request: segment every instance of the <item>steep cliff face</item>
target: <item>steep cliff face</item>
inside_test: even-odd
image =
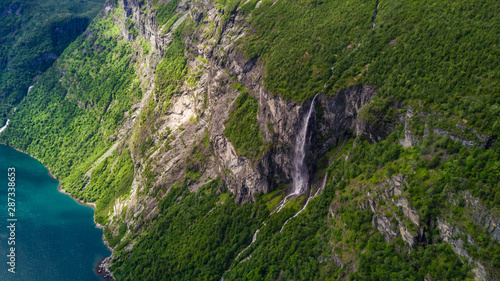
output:
[[[312,40],[307,48],[293,43],[279,54],[273,48],[285,41],[284,31],[292,32],[293,24],[282,26],[276,21],[290,7],[277,1],[143,0],[117,0],[107,2],[102,13],[85,33],[58,62],[33,90],[8,129],[6,138],[12,144],[38,156],[63,179],[63,189],[82,200],[96,202],[96,220],[104,229],[105,239],[114,252],[100,267],[112,279],[112,271],[118,280],[188,279],[231,280],[236,278],[286,280],[295,278],[324,280],[328,278],[370,280],[392,274],[422,280],[473,278],[480,280],[494,279],[500,265],[499,228],[497,199],[490,200],[496,189],[494,179],[498,169],[495,139],[460,125],[440,128],[443,114],[425,111],[420,100],[402,102],[384,82],[412,87],[412,81],[395,70],[382,81],[363,78],[377,72],[377,63],[358,54],[376,37],[369,33],[363,44],[351,40],[326,56],[328,63],[317,59],[332,42],[323,42],[325,36],[301,34],[300,38]],[[298,135],[303,133],[306,140],[303,172],[307,174],[305,189],[295,194]],[[23,126],[42,122],[48,126],[42,137],[23,130]],[[295,11],[322,9],[324,3],[305,2]],[[387,16],[383,4],[377,11],[377,28]],[[399,40],[392,40],[378,44],[390,52]],[[357,35],[363,19],[346,24]],[[347,62],[359,55],[363,58],[360,65],[350,67]],[[361,13],[374,13],[371,5],[358,5]],[[281,68],[281,63],[299,68],[296,74]],[[288,76],[301,80],[297,73],[307,75],[307,81],[292,82]],[[64,165],[53,160],[67,157],[71,164]],[[344,0],[331,11],[344,11]],[[280,88],[276,76],[290,84]],[[110,80],[115,81],[108,87],[94,89]],[[74,131],[84,132],[75,142]]]
[[[211,164],[205,163],[210,168],[201,175],[200,183],[206,178],[222,177],[231,191],[236,194],[239,202],[253,201],[254,194],[261,192],[267,193],[275,188],[279,183],[291,183],[292,154],[295,140],[294,136],[299,129],[299,121],[310,105],[310,101],[302,104],[284,100],[280,97],[272,94],[263,86],[264,69],[261,61],[256,58],[248,59],[233,41],[244,37],[248,27],[243,14],[236,12],[225,22],[221,22],[222,14],[211,2],[194,2],[188,10],[187,3],[179,2],[176,12],[182,15],[168,33],[158,28],[151,3],[140,4],[134,1],[119,2],[128,19],[132,19],[139,34],[147,40],[152,47],[152,54],[144,58],[144,65],[149,65],[147,70],[140,70],[150,85],[150,92],[154,87],[154,71],[157,64],[156,56],[161,57],[172,41],[174,28],[187,21],[194,25],[192,33],[183,33],[183,42],[186,47],[185,55],[188,74],[201,73],[193,84],[184,83],[171,97],[169,108],[163,113],[159,107],[150,108],[159,120],[151,120],[155,132],[149,132],[155,145],[161,145],[166,131],[174,141],[168,143],[173,148],[164,152],[157,150],[151,153],[148,160],[156,174],[156,184],[167,188],[184,177],[182,172],[187,164],[183,162],[207,133],[214,155],[209,156]],[[372,132],[368,126],[357,118],[361,108],[377,93],[374,88],[367,86],[358,86],[343,91],[333,99],[320,95],[318,106],[322,108],[323,116],[318,125],[318,132],[324,135],[321,145],[312,154],[316,155],[312,162],[323,155],[340,140],[347,132],[352,132],[353,136],[366,134],[369,138],[380,139],[389,132]],[[270,144],[261,159],[248,159],[237,154],[234,147],[224,134],[224,123],[228,118],[229,113],[228,109],[239,94],[238,90],[230,86],[235,83],[239,83],[260,102],[257,119],[264,142]],[[158,93],[153,93],[152,99],[157,99]],[[142,104],[149,103],[145,97]],[[216,28],[207,31],[213,24]],[[130,40],[129,34],[123,35]]]
[[[235,195],[236,203],[243,204],[255,202],[257,194],[266,194],[283,187],[283,195],[291,191],[293,179],[295,136],[301,128],[301,121],[311,106],[311,99],[301,103],[284,99],[279,95],[272,94],[265,87],[266,68],[259,57],[248,58],[240,46],[251,31],[247,15],[236,9],[228,14],[209,1],[180,1],[172,13],[176,15],[171,23],[160,27],[157,22],[157,6],[148,1],[119,1],[107,4],[105,11],[110,12],[116,7],[123,10],[123,19],[115,23],[120,26],[123,39],[134,43],[136,50],[136,70],[145,93],[140,103],[133,107],[137,110],[124,122],[132,129],[122,136],[121,141],[129,143],[136,169],[130,197],[116,200],[106,227],[112,230],[112,236],[118,236],[120,226],[124,221],[130,230],[120,241],[132,256],[135,243],[140,243],[136,235],[154,226],[156,218],[161,217],[160,202],[181,183],[193,193],[216,178],[223,179],[224,187],[219,187],[219,193],[225,188]],[[357,85],[340,91],[333,96],[320,93],[314,105],[316,112],[307,136],[313,140],[306,157],[309,173],[313,175],[326,166],[317,161],[350,138],[366,139],[371,142],[381,142],[396,128],[381,117],[377,120],[363,118],[364,111],[378,90],[370,85]],[[372,211],[371,225],[383,234],[386,242],[396,243],[399,238],[406,244],[401,247],[410,249],[430,243],[427,223],[422,224],[422,217],[404,195],[408,185],[403,176],[394,176],[368,193],[368,200],[361,203],[362,209]],[[224,131],[235,107],[236,100],[244,91],[258,102],[257,123],[263,144],[262,152],[254,159],[237,153],[237,148]],[[166,53],[176,45],[176,40],[182,44],[182,51],[178,55],[184,62],[184,69],[174,90],[165,95],[158,86],[162,64],[179,58]],[[450,238],[450,226],[438,218],[435,227],[440,230],[443,241],[452,245],[455,253],[461,257],[466,253],[461,244]],[[335,252],[332,261],[340,267],[354,272],[358,270],[356,260]],[[466,254],[468,264],[474,267],[475,280],[488,280],[489,276],[483,265]],[[405,137],[407,146],[414,145],[416,138],[409,133]],[[396,114],[395,120],[410,120],[411,110],[406,116]],[[121,263],[122,257],[113,255],[109,260]],[[141,40],[145,40],[151,49],[146,52]],[[345,155],[345,161],[349,161],[350,153]],[[251,255],[240,261],[251,259]],[[319,181],[313,177],[310,182]],[[257,230],[252,241],[256,240]],[[336,216],[334,207],[331,212]]]
[[[249,32],[245,14],[236,11],[226,22],[221,21],[223,14],[210,1],[180,2],[175,11],[179,16],[175,23],[167,30],[158,26],[154,7],[150,1],[118,1],[106,3],[105,12],[110,14],[116,7],[124,13],[115,24],[121,27],[121,33],[124,39],[133,43],[136,49],[136,71],[144,91],[142,101],[132,107],[136,110],[123,124],[132,130],[121,129],[122,133],[118,142],[131,144],[133,159],[136,166],[130,197],[116,200],[105,227],[112,229],[113,235],[118,235],[122,219],[134,233],[139,233],[150,227],[152,218],[158,215],[158,204],[175,185],[183,181],[192,192],[211,180],[217,178],[223,179],[227,189],[234,194],[240,204],[254,202],[256,193],[269,193],[280,186],[291,187],[295,136],[300,128],[300,121],[309,108],[311,101],[300,103],[284,100],[279,96],[272,94],[263,86],[265,73],[262,61],[257,58],[247,58],[235,42]],[[307,156],[311,174],[315,172],[315,162],[345,138],[363,135],[375,141],[383,139],[389,132],[375,131],[357,116],[376,93],[376,89],[369,86],[356,86],[342,91],[332,98],[320,94],[316,106],[320,113],[310,133],[317,142]],[[225,123],[229,116],[231,107],[241,91],[234,84],[239,84],[258,101],[257,123],[265,146],[263,153],[255,160],[237,154],[233,144],[224,133]],[[190,25],[191,33],[183,32],[180,39],[185,47],[184,54],[187,71],[186,78],[168,98],[168,107],[162,105],[162,93],[154,86],[158,76],[158,67],[167,49],[174,43],[176,27]],[[151,49],[148,53],[138,44],[138,40],[146,40]]]

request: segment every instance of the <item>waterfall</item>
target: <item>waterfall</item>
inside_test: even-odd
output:
[[[309,170],[307,166],[306,159],[307,149],[309,148],[311,140],[311,134],[308,135],[309,127],[311,122],[311,118],[315,118],[315,103],[317,96],[315,94],[308,111],[301,122],[301,126],[296,138],[293,160],[294,169],[292,170],[293,188],[293,192],[285,197],[280,204],[270,215],[278,212],[288,203],[287,199],[293,196],[298,195],[306,190],[309,182]],[[300,214],[307,206],[310,200],[317,196],[324,188],[326,183],[327,175],[326,175],[322,186],[318,189],[314,195],[312,195],[312,190],[310,190],[308,198],[303,208],[292,217],[286,220],[281,229],[280,232],[289,220]],[[260,227],[254,234],[251,243],[237,254],[235,261],[246,251],[249,249],[252,244],[256,242]],[[231,270],[231,265],[222,276],[219,281],[224,281],[223,276]],[[252,255],[251,255],[240,262],[242,262],[249,258]],[[266,226],[265,222],[262,223]]]
[[[306,155],[307,149],[310,143],[310,136],[308,139],[308,130],[310,122],[311,117],[315,114],[315,102],[317,95],[315,95],[311,103],[308,113],[305,117],[302,122],[301,128],[298,133],[296,137],[296,141],[293,160],[294,164],[294,168],[292,172],[292,175],[294,187],[292,194],[296,195],[301,193],[307,189],[307,185],[309,180],[309,172],[306,161]]]
[[[238,253],[238,254],[234,260],[233,263],[239,258],[242,253],[249,249],[252,244],[256,242],[258,233],[259,233],[260,229],[261,228],[257,229],[253,236],[251,243],[246,247]],[[223,276],[228,272],[230,271],[231,267],[230,265],[230,268],[226,270],[219,281],[223,281],[224,280]],[[244,259],[246,260],[250,257],[252,256],[251,255]],[[264,221],[263,224],[264,225],[266,225]],[[244,260],[243,261],[240,262],[243,262]]]
[[[380,3],[377,1],[377,5],[376,5],[373,17],[372,24],[372,29],[376,28],[375,27],[375,21],[377,13],[378,8]]]
[[[302,209],[295,214],[295,215],[290,218],[286,220],[279,232],[282,232],[283,229],[288,222],[290,220],[296,217],[302,212],[305,210],[308,205],[309,201],[314,198],[321,193],[324,188],[325,187],[327,182],[327,178],[328,174],[326,173],[324,178],[322,186],[318,189],[314,195],[312,195],[312,190],[310,190],[309,197],[306,202]]]
[[[310,143],[310,135],[308,139],[308,130],[310,122],[311,117],[315,118],[314,117],[315,111],[315,102],[317,95],[315,95],[312,101],[309,109],[307,114],[302,121],[300,129],[296,137],[296,141],[295,146],[293,160],[294,169],[292,170],[293,188],[293,192],[285,197],[278,206],[271,214],[279,212],[288,202],[287,199],[291,197],[299,194],[306,190],[309,179],[309,171],[307,167],[306,159],[306,155],[307,149]]]
[[[7,120],[6,124],[2,127],[0,129],[0,133],[1,133],[6,129],[9,124],[10,119],[7,119]]]
[[[294,169],[292,170],[293,188],[293,192],[285,197],[281,203],[276,210],[277,213],[285,206],[289,197],[297,195],[304,191],[307,187],[309,179],[309,171],[307,167],[306,158],[306,154],[308,146],[310,142],[310,137],[307,135],[311,117],[312,117],[315,112],[315,102],[317,95],[315,95],[312,101],[309,109],[307,115],[305,115],[302,121],[300,129],[296,137],[296,141],[295,146],[293,160]]]
[[[258,233],[259,233],[260,229],[257,229],[253,236],[251,243],[245,248],[239,252],[235,259],[235,260],[238,259],[239,256],[249,248],[252,244],[256,242]]]

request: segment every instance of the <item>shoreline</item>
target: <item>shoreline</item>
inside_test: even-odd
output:
[[[106,281],[115,281],[115,279],[113,275],[109,269],[110,265],[109,263],[109,259],[110,257],[106,258],[101,259],[94,268],[94,270],[95,274],[103,280]]]
[[[57,188],[59,192],[69,196],[71,198],[79,204],[81,205],[90,207],[95,210],[96,208],[96,204],[92,202],[85,202],[80,199],[74,197],[69,193],[63,190],[62,187],[61,180],[54,175],[51,171],[50,168],[43,164],[40,159],[39,159],[35,156],[28,153],[19,149],[16,147],[0,142],[0,144],[7,146],[16,150],[17,151],[27,155],[35,159],[43,165],[47,170],[50,177],[58,181],[58,183],[59,183]],[[99,224],[97,223],[94,218],[94,222],[98,228],[104,228]]]
[[[51,171],[49,167],[42,163],[42,161],[35,156],[31,154],[21,150],[14,146],[6,144],[7,143],[0,142],[1,145],[5,145],[17,151],[27,155],[35,159],[43,165],[47,170],[50,177],[58,181],[58,185],[57,190],[61,193],[66,195],[82,206],[91,207],[94,211],[93,219],[95,227],[99,229],[104,230],[104,226],[98,223],[95,219],[95,214],[96,204],[91,202],[85,202],[80,199],[74,197],[69,193],[62,189],[61,180],[54,175]],[[112,273],[109,269],[110,265],[109,260],[114,254],[114,249],[109,246],[109,243],[105,236],[103,231],[102,240],[104,244],[112,254],[109,257],[105,258],[98,262],[94,268],[94,272],[104,281],[115,281],[114,277]]]

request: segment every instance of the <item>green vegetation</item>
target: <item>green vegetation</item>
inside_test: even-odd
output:
[[[463,264],[452,251],[450,246],[444,243],[440,243],[435,245],[429,245],[426,247],[411,251],[409,256],[411,263],[402,262],[401,260],[407,257],[396,250],[394,244],[384,243],[382,235],[378,234],[369,238],[366,250],[360,257],[360,267],[358,272],[352,274],[352,280],[423,280],[428,273],[437,280],[466,280],[468,276],[469,266]]]
[[[27,93],[29,86],[36,83],[36,77],[48,69],[67,46],[79,36],[87,27],[90,22],[102,8],[104,0],[82,1],[74,1],[68,0],[54,1],[28,0],[24,1],[0,0],[0,125],[3,125],[16,106]]]
[[[172,0],[168,1],[160,0],[153,0],[153,4],[157,13],[157,21],[160,26],[162,26],[170,20],[171,18],[176,17],[176,14],[174,14],[175,9],[176,9],[179,2],[179,0]],[[171,23],[169,26],[170,27]]]
[[[179,89],[182,84],[183,80],[187,73],[186,59],[184,55],[185,48],[184,47],[181,40],[180,33],[176,32],[174,40],[165,53],[163,61],[157,66],[155,82],[155,90],[164,111],[166,111],[170,104],[170,97]]]
[[[301,208],[305,198],[299,198],[281,211],[270,216],[269,205],[281,198],[280,191],[265,195],[257,196],[256,203],[240,206],[234,203],[234,198],[227,193],[217,195],[223,182],[216,179],[195,192],[189,192],[185,182],[182,187],[174,186],[160,204],[160,214],[153,220],[154,226],[141,236],[132,236],[137,241],[132,251],[120,251],[113,269],[116,277],[125,280],[219,280],[222,275],[228,280],[296,279],[301,280],[422,280],[429,275],[435,280],[466,280],[471,278],[470,266],[462,262],[452,251],[450,246],[439,239],[437,228],[428,225],[424,228],[430,244],[420,244],[412,250],[399,238],[393,243],[386,242],[381,234],[372,225],[372,212],[368,209],[360,209],[359,204],[365,200],[366,191],[357,188],[382,183],[387,176],[386,167],[394,167],[393,173],[404,174],[411,188],[407,191],[411,202],[422,213],[432,215],[420,218],[423,225],[448,208],[447,201],[442,198],[448,193],[447,189],[431,191],[440,180],[446,180],[442,172],[460,153],[473,153],[457,143],[451,143],[446,139],[433,136],[413,149],[404,150],[396,143],[399,133],[394,133],[385,141],[373,145],[356,138],[354,147],[352,140],[328,169],[329,180],[322,194],[310,202],[306,210],[292,220],[280,231],[283,223]],[[496,265],[487,261],[499,255],[500,245],[491,239],[483,237],[479,226],[474,227],[480,230],[472,236],[485,250],[470,253],[488,266]],[[434,170],[438,176],[429,178],[429,173],[412,173],[428,165],[430,157],[417,151],[430,145],[429,153],[433,155],[440,152],[451,156],[441,160]],[[356,264],[358,269],[355,273],[341,269],[330,260],[332,253],[331,245],[337,245],[333,251],[345,262]],[[249,245],[253,235],[259,227],[258,239],[238,257],[239,253]],[[429,193],[423,196],[417,192],[420,188]],[[336,217],[327,215],[332,207]],[[498,145],[491,153],[500,154]],[[346,152],[351,156],[348,162],[344,160]],[[450,153],[442,151],[444,146],[449,147]],[[425,203],[415,202],[417,198]],[[251,259],[243,260],[251,254]]]
[[[499,187],[495,179],[499,177],[500,145],[496,142],[491,149],[480,148],[468,149],[450,139],[432,135],[406,151],[397,143],[402,134],[400,128],[382,142],[371,144],[360,138],[348,141],[328,170],[329,180],[322,194],[310,202],[307,209],[291,221],[279,232],[284,222],[299,210],[306,198],[300,198],[290,204],[279,213],[268,215],[282,197],[279,190],[266,195],[258,196],[255,204],[238,206],[226,192],[218,196],[215,192],[222,183],[216,180],[194,193],[188,191],[187,186],[173,188],[161,204],[161,213],[153,228],[139,238],[133,252],[121,252],[114,268],[116,276],[125,280],[161,280],[165,279],[188,280],[197,279],[218,280],[223,273],[226,280],[296,279],[301,280],[422,280],[429,275],[435,280],[466,280],[471,278],[471,268],[454,254],[450,246],[440,240],[438,228],[428,223],[449,210],[448,194],[468,190],[490,207],[497,205]],[[420,223],[430,244],[420,244],[412,250],[399,238],[393,243],[387,243],[379,232],[372,225],[372,212],[368,209],[362,210],[359,206],[366,198],[367,191],[395,174],[403,174],[409,184],[407,198],[421,215]],[[500,245],[486,234],[482,227],[470,222],[466,226],[480,248],[466,245],[470,254],[493,272],[497,272],[499,267]],[[355,273],[341,269],[330,260],[332,249],[329,245],[340,245],[334,251],[345,262],[355,263],[358,269]],[[240,109],[252,97],[243,91],[236,103]],[[260,228],[256,241],[236,259],[237,254],[249,244],[254,231]],[[453,214],[452,221],[459,223],[465,218]],[[331,207],[335,206],[336,218],[327,215]],[[242,221],[249,226],[238,230]],[[196,149],[194,159],[201,158]],[[401,210],[395,212],[402,218]],[[251,254],[251,259],[243,260]],[[349,160],[344,157],[348,152]]]
[[[151,50],[151,46],[148,41],[142,38],[139,38],[143,52],[144,55],[148,55],[149,54]]]
[[[242,1],[240,0],[215,0],[215,5],[218,9],[223,11],[222,21],[223,23],[227,22],[234,13]]]
[[[467,249],[484,264],[488,264],[492,267],[499,267],[489,263],[494,256],[500,254],[500,245],[496,242],[485,238],[483,227],[470,222],[463,226],[465,218],[470,216],[463,216],[463,208],[459,206],[453,206],[447,198],[452,194],[460,194],[468,189],[474,196],[481,198],[482,203],[491,208],[498,206],[497,195],[500,190],[500,186],[496,180],[500,174],[500,168],[497,164],[500,159],[500,146],[497,142],[490,150],[478,147],[472,150],[464,147],[457,142],[453,142],[449,137],[445,138],[431,135],[412,149],[401,150],[396,143],[397,133],[393,133],[386,141],[371,145],[358,141],[355,147],[349,150],[350,156],[349,162],[339,161],[330,168],[330,173],[337,178],[342,178],[341,183],[350,179],[358,181],[359,185],[377,183],[394,174],[404,174],[409,185],[408,192],[408,198],[412,206],[416,208],[420,215],[420,225],[428,231],[425,237],[433,237],[437,231],[430,223],[438,216],[442,216],[452,209],[452,221],[469,229],[474,239],[482,248],[480,255],[474,247]],[[349,191],[348,199],[354,198],[357,194]],[[446,255],[447,251],[435,250],[442,255]],[[441,249],[445,246],[435,245],[436,249]],[[344,172],[340,174],[336,173],[337,168]],[[339,167],[332,170],[335,165]]]
[[[498,19],[500,12],[500,5],[493,0],[470,1],[402,1],[380,2],[375,22],[376,26],[372,29],[373,14],[378,1],[297,1],[287,0],[281,1],[264,0],[260,6],[252,11],[250,22],[257,30],[254,36],[244,43],[243,48],[250,59],[258,55],[264,60],[267,72],[265,85],[271,92],[282,95],[285,99],[303,101],[322,91],[332,96],[339,90],[355,84],[367,84],[380,88],[378,95],[384,99],[406,102],[419,110],[440,112],[443,125],[452,128],[458,123],[488,134],[498,135],[500,131],[500,109],[499,85],[500,73],[497,62],[500,41]]]
[[[234,199],[227,194],[216,195],[216,193],[222,183],[220,180],[214,180],[195,192],[189,192],[185,184],[181,187],[173,187],[166,197],[159,205],[159,215],[153,227],[139,237],[133,251],[120,251],[118,260],[114,264],[112,269],[117,279],[122,280],[218,280],[222,274],[236,256],[238,252],[249,244],[261,218],[265,217],[268,213],[260,204],[240,206],[234,203]],[[249,223],[253,216],[253,222]]]
[[[96,219],[101,222],[106,219],[108,209],[116,197],[126,196],[129,191],[133,174],[133,164],[129,152],[125,149],[119,153],[111,156],[95,168],[92,174],[92,183],[86,187],[88,178],[84,176],[91,166],[116,140],[115,131],[132,103],[136,102],[142,95],[136,79],[130,54],[130,45],[120,40],[119,30],[113,23],[111,19],[120,15],[117,13],[109,13],[106,18],[96,18],[85,34],[74,41],[64,52],[56,63],[37,79],[38,83],[20,104],[6,133],[1,135],[0,140],[38,157],[46,165],[50,167],[54,175],[62,180],[63,188],[74,196],[85,201],[97,201]]]
[[[126,23],[126,28],[129,32],[134,38],[138,36],[138,31],[135,29],[133,20],[129,18],[127,18]]]
[[[107,226],[104,230],[104,235],[108,238],[108,242],[110,247],[114,247],[118,244],[125,234],[128,228],[126,223],[121,223],[119,227],[118,234],[115,236],[113,236],[113,235],[110,228],[108,227]]]
[[[266,220],[266,226],[261,228],[258,240],[253,248],[251,260],[239,263],[225,275],[225,279],[232,280],[243,277],[249,280],[271,279],[334,280],[347,278],[351,280],[422,280],[428,274],[437,280],[465,280],[470,277],[470,267],[463,263],[451,250],[450,246],[441,242],[435,234],[437,229],[425,224],[448,208],[448,201],[444,199],[450,190],[442,189],[448,177],[439,177],[437,181],[442,181],[436,189],[436,178],[430,179],[428,173],[420,174],[411,172],[419,167],[427,167],[429,160],[424,160],[429,156],[420,156],[416,149],[403,150],[396,143],[398,134],[393,134],[385,141],[373,144],[358,139],[355,146],[350,146],[342,152],[328,169],[329,177],[340,180],[329,181],[322,195],[310,202],[306,210],[287,224],[281,233],[277,232],[288,215],[283,217],[278,213]],[[385,242],[382,235],[372,227],[372,211],[359,209],[369,189],[358,189],[357,187],[383,182],[388,175],[385,167],[394,167],[393,173],[405,174],[411,187],[409,191],[410,201],[417,206],[419,213],[428,214],[420,218],[428,237],[436,237],[434,241],[426,245],[422,244],[406,253],[405,244],[400,238],[394,244]],[[358,263],[357,272],[349,273],[328,261],[332,250],[329,245],[339,245],[334,251],[341,257],[342,261]],[[489,264],[489,260],[500,253],[500,244],[487,238],[481,253],[485,256],[475,255],[484,264]],[[455,152],[451,157],[436,166],[437,169],[443,169],[456,162],[459,153]],[[437,149],[432,154],[438,153],[442,146],[448,146],[448,140],[431,138],[431,144]],[[498,156],[491,156],[500,152],[500,147],[496,146],[492,151],[477,149],[493,158],[490,163],[498,162]],[[467,173],[447,171],[452,176],[466,177],[475,172],[471,171]],[[457,144],[451,143],[463,153],[467,154],[473,152]],[[499,171],[490,165],[490,176],[495,177]],[[497,183],[482,181],[480,185],[495,187]],[[328,211],[332,207],[337,216],[328,216]],[[350,155],[349,161],[343,160],[346,153]],[[427,194],[421,194],[416,190],[424,190]],[[271,200],[272,196],[266,195],[267,200]],[[446,174],[436,170],[439,175]],[[474,238],[478,242],[482,238]]]
[[[247,91],[238,83],[236,87],[241,93],[235,100],[233,108],[230,112],[229,117],[226,121],[224,133],[228,139],[234,146],[237,153],[251,159],[255,160],[262,156],[263,150],[264,152],[263,138],[257,122],[258,102],[253,96],[249,95]]]
[[[77,37],[87,25],[93,6],[99,3],[85,2],[77,16],[55,16],[46,22],[52,27],[69,26],[63,37],[32,37],[16,29],[24,22],[11,13],[1,13],[0,40],[15,39],[0,47],[1,95],[6,94],[4,104],[14,105],[34,75],[40,75],[30,93],[19,105],[7,130],[0,136],[0,140],[38,157],[62,182],[63,188],[82,200],[96,202],[95,221],[105,224],[117,198],[127,199],[137,168],[144,169],[142,191],[159,202],[157,212],[135,218],[133,226],[117,220],[103,230],[110,245],[117,247],[112,271],[118,280],[220,280],[221,276],[228,280],[466,280],[472,277],[471,266],[453,253],[451,246],[442,241],[436,222],[438,216],[470,235],[475,245],[460,236],[468,253],[495,276],[500,276],[500,245],[475,218],[464,196],[470,194],[495,215],[500,204],[500,142],[490,142],[487,148],[477,147],[467,148],[450,138],[434,135],[432,129],[439,128],[477,138],[477,131],[497,138],[500,130],[499,72],[496,59],[499,53],[498,20],[500,6],[494,1],[394,1],[380,3],[373,30],[373,12],[379,1],[264,0],[257,9],[258,0],[216,0],[224,25],[238,9],[248,16],[254,34],[237,42],[249,58],[260,57],[265,64],[265,87],[288,100],[304,101],[319,92],[332,96],[339,90],[358,84],[372,85],[379,89],[375,98],[363,108],[360,118],[373,126],[390,125],[394,130],[385,140],[372,144],[362,137],[347,140],[344,148],[336,147],[314,165],[315,176],[329,174],[323,193],[310,201],[306,209],[283,226],[306,202],[306,196],[296,198],[277,213],[270,214],[284,197],[286,184],[282,182],[270,194],[257,194],[254,203],[238,205],[222,179],[205,179],[205,166],[214,162],[210,132],[193,147],[183,166],[185,178],[170,186],[162,186],[156,177],[160,163],[153,163],[152,152],[170,150],[176,134],[168,129],[156,135],[172,98],[184,83],[194,88],[201,73],[188,73],[187,59],[197,59],[208,67],[214,62],[183,46],[184,35],[193,31],[195,22],[190,21],[176,29],[172,42],[157,67],[153,95],[139,116],[131,138],[116,133],[123,119],[143,95],[134,68],[134,45],[149,55],[152,46],[139,36],[134,22],[116,10],[94,20],[82,36]],[[270,144],[264,142],[257,120],[259,102],[240,84],[233,80],[232,88],[240,92],[229,112],[224,132],[238,154],[257,162]],[[405,218],[402,210],[383,198],[371,198],[394,175],[405,176],[404,196],[418,213],[419,228]],[[418,237],[412,249],[401,237],[388,243],[374,225],[369,199],[373,199],[393,224],[408,223],[408,231]],[[55,64],[46,62],[24,74],[8,70],[9,64],[28,57],[20,48],[19,57],[10,59],[10,42],[31,51],[28,63],[48,52],[62,54]],[[405,113],[405,109],[394,109],[395,104],[409,104],[416,112],[409,125],[410,131],[421,138],[413,147],[405,149],[397,142],[404,136],[403,124],[396,124],[397,113]],[[168,30],[180,16],[174,13],[180,1],[153,0],[159,24]],[[124,42],[114,22],[119,19],[138,42]],[[94,167],[97,159],[119,141],[117,148]],[[14,5],[0,0],[0,12]],[[189,132],[193,123],[186,123],[177,130]],[[204,89],[203,109],[208,108],[208,93]],[[190,120],[198,125],[204,116],[198,114]],[[347,266],[342,268],[333,260],[334,254]],[[324,111],[318,103],[316,112],[320,121]],[[260,230],[255,243],[251,243],[255,230]],[[272,134],[275,129],[271,123],[264,124]],[[10,79],[15,73],[22,82]],[[40,43],[40,49],[28,45]],[[197,188],[202,178],[205,185]],[[133,242],[133,250],[125,250]],[[221,177],[231,173],[226,169]]]
[[[108,214],[113,208],[114,200],[117,198],[122,198],[122,200],[129,196],[134,176],[134,164],[128,150],[124,150],[118,159],[116,152],[111,156],[107,158],[96,167],[93,169],[90,185],[85,189],[84,198],[85,201],[96,202],[97,206],[95,216],[95,220],[102,225],[105,224]]]

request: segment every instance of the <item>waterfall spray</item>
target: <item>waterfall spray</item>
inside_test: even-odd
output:
[[[306,152],[309,147],[311,139],[311,134],[308,138],[308,131],[310,122],[312,116],[314,119],[315,109],[315,101],[318,95],[315,95],[312,101],[309,109],[307,114],[302,121],[300,129],[296,137],[296,141],[295,146],[293,160],[294,169],[292,171],[293,186],[293,190],[291,194],[287,195],[273,213],[278,212],[288,203],[287,198],[297,195],[307,190],[307,186],[309,181],[309,172],[306,161]]]
[[[292,172],[293,181],[294,187],[292,194],[296,195],[301,193],[307,189],[307,185],[309,180],[309,172],[306,161],[306,156],[307,150],[310,144],[311,136],[308,137],[308,130],[310,122],[311,117],[315,114],[315,102],[317,95],[315,95],[311,103],[308,113],[303,120],[301,128],[298,133],[296,137],[296,143],[295,147],[293,160],[294,164],[294,168]]]
[[[312,188],[310,191],[309,196],[305,204],[301,210],[297,212],[294,216],[286,220],[282,226],[282,227],[279,232],[282,232],[286,224],[292,219],[296,217],[302,212],[306,209],[310,200],[313,199],[321,193],[325,187],[327,182],[327,178],[328,174],[326,173],[322,184],[320,188],[318,188],[318,189],[314,195],[312,195]]]
[[[308,135],[309,126],[311,122],[311,117],[314,118],[315,114],[315,103],[317,96],[316,94],[312,101],[309,109],[307,115],[305,115],[301,123],[301,126],[296,138],[293,160],[294,168],[292,172],[293,184],[293,191],[282,200],[280,204],[271,214],[271,215],[278,212],[288,203],[287,199],[293,196],[298,195],[307,189],[309,181],[309,170],[307,166],[306,159],[307,150],[310,146],[311,140],[311,134]],[[324,187],[326,183],[327,175],[325,175],[325,179],[322,186],[318,189],[314,195],[312,195],[312,190],[310,190],[308,198],[302,209],[291,218],[286,220],[280,231],[280,232],[290,219],[292,219],[305,210],[310,200],[318,195]],[[254,234],[251,243],[237,254],[235,260],[237,260],[243,253],[249,249],[252,244],[256,242],[260,227]],[[219,281],[224,281],[223,276],[232,268],[230,267],[222,276]],[[250,257],[251,255],[245,259],[242,262]]]

